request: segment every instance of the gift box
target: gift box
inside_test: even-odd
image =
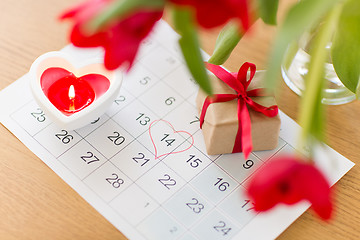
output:
[[[265,71],[256,71],[255,65],[246,62],[240,69],[238,73],[230,73],[219,66],[208,64],[207,67],[213,74],[210,78],[213,88],[214,95],[208,96],[201,90],[199,90],[196,101],[198,109],[200,113],[200,125],[202,129],[208,155],[240,152],[244,152],[246,159],[251,151],[270,150],[276,148],[278,144],[278,138],[281,124],[274,96],[268,94],[262,87],[263,85],[262,81]]]

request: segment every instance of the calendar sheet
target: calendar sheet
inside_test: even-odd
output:
[[[151,37],[144,43],[133,69],[126,75],[119,95],[104,115],[83,128],[73,131],[60,128],[51,122],[35,102],[30,91],[28,74],[22,77],[0,93],[1,121],[10,131],[117,228],[130,239],[179,239],[183,240],[198,239],[274,239],[308,208],[310,204],[303,202],[293,207],[279,206],[269,212],[257,214],[252,210],[253,206],[244,193],[249,178],[264,163],[278,154],[295,151],[294,147],[296,143],[299,126],[284,113],[280,112],[282,123],[278,147],[270,151],[253,152],[248,159],[244,159],[242,153],[210,156],[206,154],[205,147],[195,103],[195,99],[198,88],[189,75],[177,46],[177,35],[165,22],[160,22]],[[327,146],[319,146],[316,150],[317,162],[324,171],[332,184],[339,180],[354,164]],[[69,53],[78,61],[103,54],[101,50],[85,50],[67,46],[62,51]]]

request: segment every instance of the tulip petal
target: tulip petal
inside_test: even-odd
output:
[[[164,10],[150,9],[139,10],[124,18],[120,18],[109,24],[103,29],[94,33],[90,34],[86,31],[86,26],[90,21],[104,10],[114,0],[90,0],[64,13],[61,17],[61,19],[70,18],[74,23],[73,28],[71,32],[70,39],[73,44],[78,47],[97,47],[102,46],[105,50],[104,63],[106,68],[113,70],[124,64],[127,65],[128,69],[132,66],[139,47],[144,38],[148,36],[155,24],[162,16]]]
[[[254,203],[256,211],[265,211],[270,209],[279,203],[290,204],[288,205],[294,204],[302,200],[306,200],[310,202],[316,214],[325,220],[329,219],[331,216],[333,208],[331,200],[331,191],[330,186],[326,179],[318,169],[314,165],[303,161],[297,157],[291,156],[283,156],[271,161],[263,166],[260,170],[256,172],[249,184],[248,187],[247,193]]]
[[[194,9],[197,21],[202,28],[213,28],[224,24],[233,18],[238,18],[241,22],[244,30],[248,30],[250,23],[247,2],[249,0],[169,0],[172,2],[180,6],[189,6]]]

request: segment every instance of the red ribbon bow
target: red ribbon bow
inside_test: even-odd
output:
[[[251,63],[245,62],[241,67],[237,73],[231,73],[219,66],[207,63],[208,70],[210,71],[230,87],[235,90],[236,94],[216,94],[206,97],[200,117],[200,129],[202,127],[207,109],[210,104],[218,102],[225,102],[237,99],[238,105],[238,129],[232,153],[243,152],[247,159],[252,150],[251,125],[250,116],[246,104],[254,110],[263,114],[269,117],[275,117],[278,113],[278,107],[275,105],[269,107],[265,107],[253,101],[250,97],[267,96],[264,92],[264,89],[255,89],[247,91],[247,89],[255,74],[256,70],[256,66]],[[250,77],[247,81],[247,73],[250,68]]]

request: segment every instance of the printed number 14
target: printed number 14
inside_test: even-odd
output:
[[[164,136],[161,140],[161,141],[165,141],[167,144],[167,146],[171,146],[174,141],[175,143],[175,139],[171,138],[168,137],[171,135],[167,134],[164,134]]]

